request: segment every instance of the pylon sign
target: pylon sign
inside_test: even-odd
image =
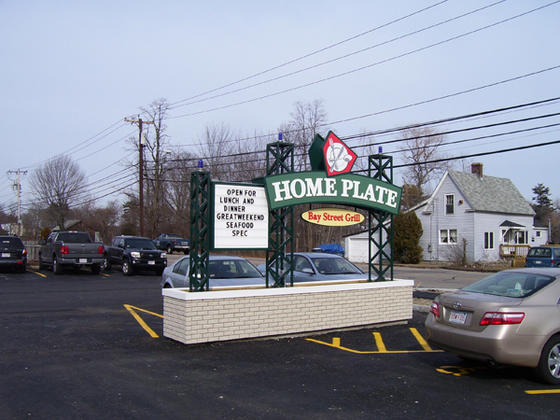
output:
[[[339,204],[361,208],[383,211],[392,214],[398,214],[402,189],[394,184],[366,176],[350,173],[357,157],[355,153],[341,140],[334,133],[329,132],[326,140],[317,134],[309,150],[312,171],[296,172],[264,177],[269,206],[271,210],[300,204],[317,203]]]

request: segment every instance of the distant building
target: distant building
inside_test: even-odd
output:
[[[420,243],[425,260],[449,261],[456,260],[458,254],[464,252],[468,261],[496,261],[507,255],[523,254],[529,246],[537,246],[548,242],[548,228],[534,226],[535,213],[529,203],[509,179],[483,175],[483,165],[475,162],[472,166],[472,173],[449,170],[443,176],[433,193],[428,199],[409,210],[415,212],[422,223],[423,233]]]

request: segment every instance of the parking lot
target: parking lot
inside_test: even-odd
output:
[[[538,418],[555,416],[559,402],[560,390],[536,382],[527,369],[508,367],[493,367],[465,362],[453,355],[433,349],[423,340],[425,314],[416,311],[409,324],[294,337],[186,346],[162,337],[162,301],[158,277],[147,273],[125,278],[118,269],[108,274],[92,275],[88,271],[58,274],[30,269],[24,274],[0,272],[2,321],[0,414],[2,418],[338,418],[406,417],[485,418],[504,416],[511,418]]]

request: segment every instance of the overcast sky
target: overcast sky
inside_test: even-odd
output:
[[[88,176],[92,196],[104,196],[130,180],[119,180],[126,162],[136,159],[126,140],[138,131],[122,120],[160,97],[173,104],[289,62],[293,62],[231,86],[196,98],[197,102],[170,110],[167,125],[172,145],[195,153],[205,126],[223,124],[242,137],[273,132],[290,117],[295,102],[322,99],[329,124],[322,128],[322,136],[331,130],[341,137],[550,99],[560,95],[560,54],[560,3],[539,0],[479,1],[293,1],[66,1],[0,0],[0,79],[3,157],[0,161],[0,205],[9,210],[17,200],[7,171],[28,170],[23,183],[24,204],[32,201],[28,181],[32,171],[57,154],[68,153]],[[542,116],[560,112],[558,100],[543,104],[435,126],[440,132],[532,117],[543,117],[528,121],[446,135],[446,142],[484,138],[448,145],[441,151],[452,156],[494,151],[560,140],[560,116]],[[560,199],[560,178],[557,173],[560,144],[474,158],[483,164],[486,175],[510,178],[528,200],[532,198],[531,190],[538,182],[550,187],[553,199]],[[398,134],[375,136],[374,143],[396,138]],[[397,152],[397,144],[384,146],[385,153]],[[397,164],[401,154],[393,153]],[[402,182],[397,170],[396,183]]]

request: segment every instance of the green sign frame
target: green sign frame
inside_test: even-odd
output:
[[[264,177],[264,179],[270,210],[296,205],[318,203],[338,204],[356,207],[364,209],[381,211],[396,215],[399,211],[402,192],[402,188],[390,183],[366,176],[355,174],[346,174],[328,177],[324,171],[309,171],[305,172],[291,173]]]

